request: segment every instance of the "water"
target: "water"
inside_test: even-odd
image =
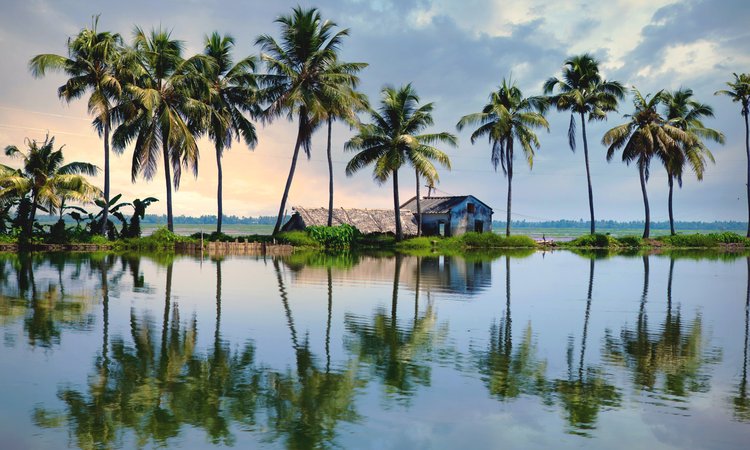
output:
[[[746,448],[750,433],[750,394],[747,383],[749,258],[741,257],[703,258],[691,253],[675,258],[668,256],[591,258],[564,252],[469,257],[365,257],[300,254],[278,259],[228,257],[218,260],[166,255],[124,257],[99,254],[0,256],[0,449],[116,448],[344,448],[348,449],[643,448]]]

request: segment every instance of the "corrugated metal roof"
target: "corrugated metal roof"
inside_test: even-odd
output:
[[[421,200],[421,210],[423,214],[443,214],[448,213],[456,206],[463,202],[469,197],[470,197],[482,204],[491,210],[489,206],[469,194],[462,196],[423,197]],[[402,209],[407,209],[415,213],[417,209],[416,204],[416,196],[413,197],[401,206]]]

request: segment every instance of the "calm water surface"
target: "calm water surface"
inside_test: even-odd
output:
[[[231,257],[217,260],[181,256],[43,255],[0,255],[0,449],[117,448],[289,448],[404,449],[588,448],[709,449],[747,448],[750,437],[750,394],[747,381],[750,258],[741,257],[710,258],[655,256],[593,258],[566,252],[464,257],[364,257],[297,254],[286,259]]]

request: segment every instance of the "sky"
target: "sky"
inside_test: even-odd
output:
[[[73,0],[0,0],[3,12],[0,16],[0,148],[11,145],[23,146],[25,138],[43,140],[48,132],[64,150],[66,161],[88,161],[103,167],[103,144],[92,127],[84,99],[67,104],[58,98],[55,89],[66,81],[63,74],[51,74],[40,80],[30,76],[28,60],[39,53],[65,54],[67,39],[91,23],[93,15],[100,14],[99,29],[117,32],[131,43],[133,27],[166,29],[185,43],[186,57],[202,51],[204,36],[214,31],[231,34],[236,40],[235,59],[260,52],[254,41],[260,33],[279,38],[279,26],[273,21],[297,5],[318,8],[323,17],[350,31],[341,48],[341,60],[370,64],[361,74],[361,89],[376,106],[383,86],[412,83],[422,102],[433,102],[435,123],[427,132],[453,131],[459,138],[458,148],[443,148],[452,160],[452,171],[441,170],[437,195],[471,194],[493,207],[496,219],[504,219],[507,184],[501,171],[493,171],[488,141],[470,142],[470,129],[457,133],[455,126],[461,116],[479,111],[504,78],[512,77],[526,96],[541,95],[544,80],[559,75],[566,57],[587,52],[598,58],[604,78],[636,87],[644,94],[689,87],[697,100],[713,105],[716,117],[705,124],[725,133],[726,145],[710,144],[717,164],[709,166],[701,183],[690,173],[674,197],[676,220],[747,220],[745,135],[739,105],[727,97],[714,95],[735,73],[750,73],[750,9],[745,0],[650,0],[572,1],[536,0],[514,1],[484,0],[340,0],[300,1],[180,0],[97,2]],[[574,154],[567,145],[568,113],[549,111],[550,131],[538,130],[540,145],[530,169],[522,156],[515,159],[513,185],[513,220],[589,219],[582,144]],[[238,141],[224,155],[224,214],[250,216],[277,214],[296,138],[296,125],[282,118],[268,125],[256,124],[259,141],[253,152]],[[609,129],[628,120],[623,116],[633,111],[631,94],[606,121],[587,124],[596,219],[643,220],[643,205],[636,167],[624,164],[617,156],[608,164],[600,137]],[[343,151],[343,144],[354,134],[346,125],[336,124],[332,135],[336,207],[392,208],[391,183],[375,184],[369,168],[347,178],[344,168],[352,154]],[[216,215],[216,163],[212,143],[202,138],[198,178],[185,174],[173,199],[174,215]],[[327,205],[328,185],[324,128],[314,134],[311,159],[300,158],[287,205],[319,207]],[[160,171],[152,181],[130,179],[131,147],[112,159],[112,192],[128,200],[153,196],[163,200],[150,206],[148,213],[165,213],[164,175]],[[667,220],[667,180],[663,168],[654,160],[648,185],[652,221]],[[414,196],[416,178],[407,167],[399,173],[401,202]],[[0,163],[17,167],[20,162],[1,155]]]

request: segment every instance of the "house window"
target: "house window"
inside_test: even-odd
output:
[[[471,214],[473,214],[475,211],[475,207],[473,203],[467,203],[467,212]]]
[[[438,234],[441,236],[445,236],[445,222],[443,221],[439,221],[438,226]]]

